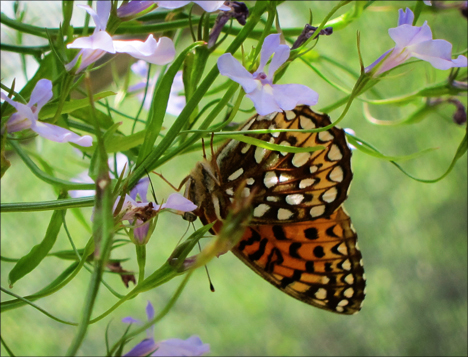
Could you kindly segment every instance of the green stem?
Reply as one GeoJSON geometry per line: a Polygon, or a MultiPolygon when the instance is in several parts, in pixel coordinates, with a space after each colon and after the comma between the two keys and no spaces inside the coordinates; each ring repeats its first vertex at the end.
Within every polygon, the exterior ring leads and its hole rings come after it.
{"type": "Polygon", "coordinates": [[[144,279],[145,274],[146,254],[146,245],[135,244],[136,249],[136,253],[139,269],[138,284],[140,284],[144,279]]]}

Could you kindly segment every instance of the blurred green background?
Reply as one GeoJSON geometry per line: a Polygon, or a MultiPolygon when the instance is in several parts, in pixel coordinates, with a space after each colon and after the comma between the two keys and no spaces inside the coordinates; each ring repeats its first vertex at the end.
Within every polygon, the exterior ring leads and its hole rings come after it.
{"type": "MultiPolygon", "coordinates": [[[[195,333],[211,346],[211,355],[467,355],[467,164],[466,155],[457,163],[448,177],[435,184],[419,183],[407,177],[391,164],[355,151],[353,157],[354,179],[346,208],[358,233],[368,284],[363,310],[355,316],[342,316],[319,310],[296,300],[278,290],[258,276],[230,253],[212,261],[208,268],[217,292],[211,293],[203,268],[196,271],[174,308],[155,328],[155,339],[186,338],[195,333]]],[[[452,122],[453,106],[441,106],[421,122],[410,126],[375,126],[364,119],[362,102],[356,101],[340,126],[354,129],[357,136],[375,145],[386,155],[404,155],[432,147],[440,149],[401,165],[416,177],[431,179],[440,176],[447,168],[464,134],[465,128],[452,122]]],[[[388,2],[378,1],[354,23],[328,37],[321,38],[316,48],[319,54],[331,58],[359,72],[356,45],[356,30],[361,32],[361,47],[365,64],[369,64],[394,44],[386,30],[397,25],[397,9],[406,5],[414,6],[415,2],[388,2]]],[[[1,315],[2,337],[17,355],[61,355],[67,350],[76,329],[55,322],[31,307],[24,307],[1,315]]],[[[151,301],[158,312],[170,299],[183,278],[179,277],[159,288],[141,295],[121,306],[112,316],[90,326],[79,355],[105,354],[104,333],[109,322],[111,341],[115,341],[127,327],[119,320],[128,315],[144,320],[146,301],[151,301]]],[[[1,213],[2,256],[20,258],[43,238],[52,212],[20,213],[1,213]]],[[[2,180],[2,203],[56,200],[54,190],[32,175],[16,155],[10,155],[12,166],[2,180]]],[[[434,70],[427,62],[401,68],[376,87],[384,98],[408,93],[445,78],[450,71],[434,70]]],[[[166,260],[185,231],[186,225],[177,215],[163,214],[148,245],[148,272],[154,271],[166,260]]],[[[83,270],[66,288],[52,296],[36,301],[39,306],[63,319],[77,321],[91,274],[83,270]]],[[[425,6],[418,25],[427,20],[436,38],[446,39],[454,44],[454,53],[465,49],[467,41],[467,22],[456,9],[437,11],[425,6]]],[[[84,171],[87,164],[80,166],[81,159],[70,146],[44,141],[39,136],[26,147],[38,153],[56,168],[57,177],[69,179],[84,171]]],[[[313,11],[315,23],[322,19],[336,3],[287,1],[279,7],[280,24],[285,28],[303,26],[308,20],[310,7],[313,11]]],[[[319,109],[343,97],[299,61],[295,61],[280,83],[304,83],[320,93],[319,109]]],[[[10,290],[22,296],[38,291],[70,264],[51,256],[10,290]]],[[[201,157],[200,152],[177,157],[157,170],[177,186],[201,157]]],[[[402,107],[372,106],[370,110],[378,119],[397,120],[411,113],[418,106],[411,104],[402,107]]],[[[320,59],[316,64],[329,78],[351,89],[353,80],[348,74],[320,59]]],[[[83,246],[90,236],[69,211],[66,222],[78,248],[83,246]]],[[[117,301],[115,297],[102,287],[93,316],[97,316],[117,301]]],[[[113,252],[114,257],[131,258],[123,267],[137,272],[133,247],[128,245],[113,252]]],[[[167,198],[172,191],[160,178],[153,177],[157,198],[167,198]]],[[[127,292],[117,276],[109,274],[104,278],[122,294],[127,292]]],[[[63,228],[53,251],[70,248],[63,228]]],[[[3,287],[8,288],[7,276],[13,264],[2,262],[1,277],[3,287]]],[[[133,114],[138,102],[130,100],[121,110],[133,114]]],[[[336,119],[342,111],[338,109],[328,114],[336,119]]],[[[91,208],[82,209],[85,218],[91,216],[91,208]]],[[[241,108],[251,108],[251,103],[245,98],[241,108]]],[[[6,76],[3,65],[5,55],[2,51],[2,79],[6,76]]],[[[168,115],[165,127],[169,127],[174,118],[168,115]]],[[[236,121],[241,122],[250,115],[243,114],[236,121]]],[[[38,16],[31,10],[28,20],[38,16]]],[[[206,68],[215,64],[215,55],[206,68]]],[[[9,296],[2,294],[2,300],[9,300],[9,296]]],[[[124,121],[124,126],[130,128],[131,123],[124,121]]],[[[1,354],[7,355],[2,345],[1,354]]]]}

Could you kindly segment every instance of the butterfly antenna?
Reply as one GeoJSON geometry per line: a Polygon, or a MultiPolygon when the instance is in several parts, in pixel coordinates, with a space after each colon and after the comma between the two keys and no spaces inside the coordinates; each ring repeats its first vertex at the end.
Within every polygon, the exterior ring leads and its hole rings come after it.
{"type": "Polygon", "coordinates": [[[145,167],[145,171],[147,175],[152,189],[152,193],[155,203],[158,204],[157,197],[156,199],[155,191],[153,186],[152,181],[147,170],[146,169],[145,167]]]}
{"type": "Polygon", "coordinates": [[[205,145],[204,138],[201,138],[202,142],[203,156],[203,157],[206,161],[206,156],[205,145]]]}
{"type": "MultiPolygon", "coordinates": [[[[210,289],[213,292],[215,292],[215,289],[210,276],[209,271],[206,265],[204,265],[208,280],[209,281],[210,289]]],[[[199,242],[198,241],[198,245],[200,252],[201,250],[201,246],[199,242]]]]}

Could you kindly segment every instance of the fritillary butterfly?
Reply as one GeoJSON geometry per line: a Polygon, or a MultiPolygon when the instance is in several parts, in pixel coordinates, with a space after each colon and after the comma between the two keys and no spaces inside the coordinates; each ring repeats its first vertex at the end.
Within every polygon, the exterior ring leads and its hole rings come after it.
{"type": "MultiPolygon", "coordinates": [[[[358,247],[356,234],[342,204],[346,198],[352,177],[351,164],[351,154],[342,129],[335,128],[317,133],[289,132],[254,135],[259,139],[276,144],[304,147],[323,145],[325,150],[303,153],[292,153],[272,151],[234,140],[230,140],[220,147],[210,161],[205,160],[198,163],[187,181],[186,196],[200,208],[195,212],[205,224],[218,220],[213,230],[218,232],[239,185],[246,184],[241,194],[246,198],[252,191],[253,218],[237,246],[232,249],[233,253],[258,274],[281,290],[297,299],[322,309],[343,314],[354,314],[360,310],[365,294],[365,280],[361,254],[358,247]]],[[[265,116],[254,115],[239,130],[266,129],[312,129],[330,125],[330,120],[327,115],[315,113],[307,106],[297,106],[294,110],[269,114],[265,116]]]]}

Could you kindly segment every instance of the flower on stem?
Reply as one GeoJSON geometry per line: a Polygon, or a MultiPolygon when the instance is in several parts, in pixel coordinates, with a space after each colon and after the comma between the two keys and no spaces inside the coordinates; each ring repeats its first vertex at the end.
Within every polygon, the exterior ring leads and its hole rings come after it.
{"type": "Polygon", "coordinates": [[[163,65],[172,61],[175,56],[175,48],[172,40],[166,37],[161,37],[157,42],[151,34],[145,42],[137,40],[113,40],[110,34],[105,31],[110,14],[111,8],[111,1],[97,1],[97,11],[86,5],[76,5],[83,8],[92,16],[96,26],[94,32],[91,36],[78,38],[72,43],[67,45],[67,48],[80,48],[81,50],[71,62],[65,65],[66,70],[78,73],[82,71],[91,64],[95,62],[107,52],[114,54],[117,53],[126,53],[134,57],[154,64],[163,65]]]}
{"type": "Polygon", "coordinates": [[[228,77],[241,85],[246,93],[246,96],[252,100],[257,111],[261,115],[265,115],[284,110],[291,110],[300,104],[315,105],[318,100],[318,94],[307,86],[298,84],[285,84],[281,85],[273,84],[273,76],[280,66],[288,60],[290,52],[290,48],[286,45],[280,43],[280,34],[273,34],[266,37],[263,44],[260,57],[260,65],[257,70],[252,74],[245,69],[238,60],[236,60],[229,52],[220,56],[217,63],[220,74],[228,77]],[[268,74],[265,73],[265,67],[271,55],[274,55],[269,66],[268,74]]]}
{"type": "Polygon", "coordinates": [[[37,83],[32,92],[28,104],[23,104],[12,100],[2,92],[0,96],[17,110],[8,120],[5,127],[7,132],[16,132],[26,129],[30,129],[46,139],[57,142],[71,142],[84,147],[88,147],[92,145],[92,137],[88,135],[80,136],[66,129],[56,125],[39,121],[38,115],[43,106],[53,97],[52,88],[52,82],[47,79],[40,79],[37,83]]]}
{"type": "Polygon", "coordinates": [[[401,64],[411,57],[414,57],[429,62],[434,68],[445,70],[454,67],[467,67],[467,57],[460,55],[455,59],[451,59],[452,48],[452,44],[447,41],[438,39],[433,40],[431,30],[426,21],[421,27],[413,26],[414,14],[408,7],[405,11],[399,9],[399,16],[398,27],[389,29],[388,32],[390,36],[395,42],[395,47],[386,52],[373,63],[365,69],[365,73],[372,72],[373,77],[385,72],[401,64]]]}
{"type": "MultiPolygon", "coordinates": [[[[179,71],[174,78],[171,88],[167,107],[166,111],[170,114],[176,116],[180,114],[186,103],[185,96],[178,94],[184,89],[182,77],[182,71],[179,71]]],[[[131,69],[134,73],[143,78],[144,80],[128,88],[128,93],[138,92],[137,97],[142,101],[144,98],[144,90],[146,86],[146,81],[148,70],[148,65],[144,60],[139,60],[131,66],[131,69]]],[[[157,77],[160,73],[156,73],[154,77],[149,80],[146,98],[143,106],[146,110],[150,109],[152,99],[157,77]]]]}
{"type": "MultiPolygon", "coordinates": [[[[143,177],[125,197],[123,201],[122,207],[118,215],[121,221],[128,220],[132,226],[133,230],[134,243],[139,244],[146,244],[155,227],[156,222],[152,219],[161,211],[166,209],[174,210],[178,213],[185,212],[190,212],[197,208],[195,204],[178,193],[174,193],[169,196],[167,201],[161,205],[152,202],[148,202],[146,197],[149,183],[149,178],[143,177]]],[[[122,197],[118,196],[114,204],[113,211],[114,213],[122,197]]]]}
{"type": "MultiPolygon", "coordinates": [[[[198,336],[194,335],[185,340],[175,338],[157,342],[154,339],[154,325],[146,330],[147,338],[144,339],[129,351],[125,356],[200,356],[211,351],[209,344],[204,344],[198,336]]],[[[148,301],[146,312],[148,321],[153,319],[155,315],[153,305],[148,301]]],[[[136,323],[141,324],[140,321],[131,317],[122,318],[122,322],[127,323],[136,323]]]]}

